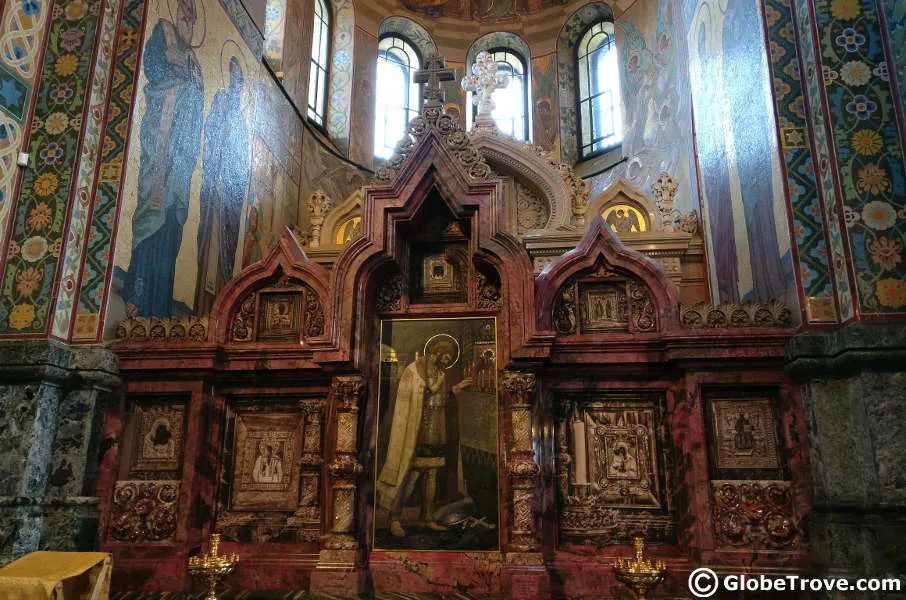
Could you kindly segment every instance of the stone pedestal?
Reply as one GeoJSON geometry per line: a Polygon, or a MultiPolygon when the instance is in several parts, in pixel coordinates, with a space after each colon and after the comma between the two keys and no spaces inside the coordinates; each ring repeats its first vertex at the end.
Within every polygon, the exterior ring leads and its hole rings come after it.
{"type": "Polygon", "coordinates": [[[109,395],[118,382],[118,364],[115,356],[104,348],[95,346],[73,347],[47,340],[0,341],[0,431],[4,432],[0,446],[0,564],[39,549],[69,551],[94,549],[97,533],[97,498],[93,496],[98,469],[103,420],[109,395]]]}
{"type": "Polygon", "coordinates": [[[505,558],[505,563],[501,578],[501,591],[503,596],[515,600],[538,600],[551,598],[551,585],[550,574],[545,565],[542,554],[538,552],[508,552],[505,558]]]}
{"type": "Polygon", "coordinates": [[[801,385],[809,435],[810,457],[815,494],[810,530],[814,567],[824,572],[878,577],[906,573],[906,445],[906,325],[856,324],[832,333],[799,335],[790,341],[787,351],[787,370],[801,385]]]}

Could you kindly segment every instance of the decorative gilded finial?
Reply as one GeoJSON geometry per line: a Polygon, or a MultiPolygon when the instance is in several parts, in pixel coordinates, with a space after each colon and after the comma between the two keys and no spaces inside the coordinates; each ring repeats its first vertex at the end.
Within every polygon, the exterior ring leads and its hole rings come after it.
{"type": "Polygon", "coordinates": [[[647,591],[659,585],[665,578],[667,571],[666,564],[661,560],[652,561],[644,558],[644,550],[645,546],[644,539],[641,535],[637,535],[632,538],[635,551],[634,559],[622,558],[616,558],[613,567],[618,580],[634,591],[638,600],[645,600],[647,591]]]}
{"type": "Polygon", "coordinates": [[[208,553],[189,558],[188,565],[189,574],[194,577],[198,577],[207,581],[208,589],[204,600],[217,600],[216,588],[221,579],[232,572],[239,560],[238,554],[219,554],[221,535],[216,533],[211,533],[209,537],[209,546],[208,553]]]}

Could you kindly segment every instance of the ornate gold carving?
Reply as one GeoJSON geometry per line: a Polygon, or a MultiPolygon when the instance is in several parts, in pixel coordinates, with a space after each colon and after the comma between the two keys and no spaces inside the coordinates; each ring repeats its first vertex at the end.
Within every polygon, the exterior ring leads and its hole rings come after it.
{"type": "Polygon", "coordinates": [[[530,407],[532,402],[531,396],[534,392],[536,383],[536,377],[533,373],[510,371],[505,371],[501,382],[502,388],[506,393],[511,407],[530,407]]]}
{"type": "Polygon", "coordinates": [[[234,511],[278,510],[293,511],[298,505],[298,482],[299,474],[297,468],[300,453],[302,421],[299,414],[272,414],[238,413],[235,419],[234,464],[232,476],[231,507],[234,511]]]}
{"type": "Polygon", "coordinates": [[[336,399],[338,407],[349,409],[358,407],[358,404],[364,389],[362,377],[357,375],[351,376],[339,376],[334,378],[332,383],[333,393],[336,399]]]}
{"type": "Polygon", "coordinates": [[[350,452],[355,451],[356,446],[357,412],[339,412],[337,416],[338,420],[337,427],[337,450],[343,452],[350,452]]]}
{"type": "Polygon", "coordinates": [[[259,300],[260,304],[257,331],[257,337],[258,341],[271,340],[298,340],[301,318],[302,293],[296,291],[287,293],[262,293],[259,300]]]}
{"type": "Polygon", "coordinates": [[[243,342],[253,340],[254,328],[255,294],[250,294],[242,300],[239,310],[236,313],[231,324],[230,340],[236,342],[243,342]]]}
{"type": "Polygon", "coordinates": [[[135,543],[165,541],[173,538],[176,528],[180,481],[127,481],[117,481],[115,485],[111,518],[110,535],[113,540],[121,542],[135,543]]]}
{"type": "Polygon", "coordinates": [[[561,532],[567,536],[596,537],[607,543],[626,539],[635,530],[641,530],[658,539],[668,539],[673,529],[672,519],[665,512],[665,501],[658,447],[655,404],[653,400],[612,401],[567,402],[559,412],[556,425],[558,490],[561,497],[561,532]]]}
{"type": "Polygon", "coordinates": [[[571,334],[576,332],[577,325],[576,310],[577,312],[575,283],[568,283],[562,287],[558,293],[558,297],[555,303],[552,315],[552,319],[555,330],[559,333],[564,334],[571,334]]]}
{"type": "Polygon", "coordinates": [[[710,403],[712,409],[716,466],[720,469],[776,469],[780,467],[775,421],[770,399],[753,399],[751,400],[714,400],[710,403]]]}
{"type": "Polygon", "coordinates": [[[658,208],[661,212],[664,232],[669,232],[673,231],[672,215],[675,197],[678,191],[678,184],[667,172],[662,172],[652,187],[658,208]]]}
{"type": "MultiPolygon", "coordinates": [[[[151,471],[156,472],[165,471],[175,473],[179,470],[182,454],[185,406],[154,406],[146,408],[136,405],[135,412],[138,423],[135,450],[135,460],[130,470],[134,477],[139,478],[138,473],[151,471]]],[[[162,476],[158,473],[155,478],[158,479],[162,476]]]]}
{"type": "Polygon", "coordinates": [[[216,588],[221,579],[232,572],[239,559],[238,554],[219,554],[219,547],[221,540],[221,534],[211,533],[209,537],[209,549],[206,554],[190,557],[188,561],[188,571],[191,576],[206,580],[208,588],[205,600],[217,600],[216,588]]]}
{"type": "Polygon", "coordinates": [[[644,332],[656,330],[657,325],[654,312],[654,305],[647,287],[639,281],[631,280],[629,284],[632,323],[635,330],[644,332]]]}
{"type": "Polygon", "coordinates": [[[119,342],[131,344],[142,343],[202,343],[207,341],[208,316],[189,316],[185,317],[170,317],[162,319],[151,317],[143,317],[126,319],[117,327],[116,334],[119,342]]]}
{"type": "Polygon", "coordinates": [[[625,282],[617,283],[595,283],[579,284],[579,312],[582,332],[594,333],[599,332],[622,331],[628,331],[629,327],[628,305],[625,282]]]}
{"type": "Polygon", "coordinates": [[[617,579],[634,591],[638,600],[645,600],[647,591],[662,583],[667,573],[666,564],[661,560],[652,561],[644,558],[644,538],[640,535],[635,535],[632,540],[636,556],[632,559],[616,558],[613,568],[617,579]]]}
{"type": "Polygon", "coordinates": [[[400,310],[403,291],[403,280],[402,275],[398,273],[394,273],[379,285],[376,294],[376,303],[375,307],[378,312],[390,312],[400,310]]]}
{"type": "Polygon", "coordinates": [[[476,271],[476,288],[477,304],[478,308],[485,308],[496,309],[502,307],[502,300],[499,282],[490,278],[478,268],[476,271]]]}
{"type": "Polygon", "coordinates": [[[714,499],[714,524],[716,540],[719,546],[743,547],[754,549],[765,548],[780,549],[798,546],[799,530],[793,514],[790,482],[778,481],[712,481],[712,491],[714,499]]]}
{"type": "Polygon", "coordinates": [[[322,335],[324,327],[324,317],[321,303],[317,294],[311,288],[306,286],[305,302],[304,333],[306,338],[314,338],[322,335]]]}
{"type": "Polygon", "coordinates": [[[787,328],[792,326],[792,316],[790,310],[780,300],[772,300],[765,304],[749,302],[743,303],[729,302],[718,305],[710,305],[706,303],[699,303],[692,306],[680,305],[680,323],[682,327],[691,329],[710,328],[787,328]]]}

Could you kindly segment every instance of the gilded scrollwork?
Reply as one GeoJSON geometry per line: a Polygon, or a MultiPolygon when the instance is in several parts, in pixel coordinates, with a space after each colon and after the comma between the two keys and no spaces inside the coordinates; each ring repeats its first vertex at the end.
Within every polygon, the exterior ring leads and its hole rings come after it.
{"type": "Polygon", "coordinates": [[[790,483],[785,481],[712,481],[712,492],[714,500],[714,524],[716,540],[719,546],[755,549],[765,548],[780,549],[798,546],[799,531],[792,507],[792,495],[790,483]]]}
{"type": "Polygon", "coordinates": [[[110,528],[110,536],[113,541],[131,543],[156,542],[171,540],[175,534],[177,518],[180,481],[118,481],[115,485],[110,528]]]}

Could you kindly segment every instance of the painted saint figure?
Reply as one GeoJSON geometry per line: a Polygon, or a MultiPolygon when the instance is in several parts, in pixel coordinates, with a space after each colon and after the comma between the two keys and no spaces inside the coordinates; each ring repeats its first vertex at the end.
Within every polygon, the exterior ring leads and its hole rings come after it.
{"type": "Polygon", "coordinates": [[[259,446],[259,454],[255,462],[252,473],[252,478],[255,483],[281,483],[283,476],[282,465],[282,461],[279,457],[274,455],[273,445],[259,446]]]}
{"type": "Polygon", "coordinates": [[[451,387],[446,378],[446,369],[454,363],[457,350],[453,342],[440,335],[426,345],[425,356],[408,365],[403,372],[396,395],[387,454],[377,482],[378,505],[389,511],[391,520],[390,531],[395,537],[403,537],[407,534],[400,521],[403,510],[420,478],[423,484],[423,494],[419,521],[433,531],[442,531],[447,528],[435,520],[435,510],[459,498],[468,498],[463,477],[459,440],[459,421],[456,394],[472,384],[472,379],[466,378],[451,387]],[[438,502],[438,489],[441,485],[445,496],[438,502]]]}
{"type": "Polygon", "coordinates": [[[192,40],[196,18],[196,0],[177,0],[175,23],[162,19],[157,22],[143,52],[143,68],[147,82],[144,88],[146,109],[142,120],[140,134],[140,161],[136,207],[132,222],[133,232],[131,257],[125,290],[130,312],[145,316],[165,317],[173,315],[173,296],[176,262],[188,213],[191,180],[198,158],[204,104],[202,72],[192,46],[192,40]]]}
{"type": "Polygon", "coordinates": [[[204,145],[202,161],[203,180],[200,195],[200,223],[198,233],[198,259],[199,271],[196,286],[194,310],[198,315],[209,311],[217,294],[232,277],[239,240],[240,221],[249,175],[248,127],[241,103],[244,79],[241,63],[234,55],[229,61],[229,85],[215,94],[204,128],[204,145]]]}

